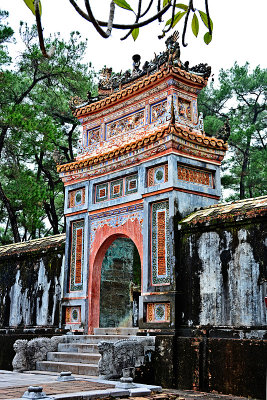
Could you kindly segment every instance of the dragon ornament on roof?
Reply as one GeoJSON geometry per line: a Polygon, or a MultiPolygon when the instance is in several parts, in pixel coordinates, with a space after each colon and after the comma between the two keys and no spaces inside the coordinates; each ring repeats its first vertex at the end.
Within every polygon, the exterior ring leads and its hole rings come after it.
{"type": "Polygon", "coordinates": [[[100,100],[130,85],[135,81],[155,73],[165,66],[173,65],[187,72],[199,75],[205,78],[209,77],[211,73],[211,67],[206,64],[201,63],[192,67],[189,66],[189,62],[187,61],[183,63],[180,59],[180,46],[178,41],[179,37],[179,32],[175,31],[172,35],[167,38],[165,42],[166,47],[165,51],[155,54],[153,60],[146,61],[141,68],[141,58],[139,54],[135,54],[132,58],[133,62],[133,67],[131,71],[129,69],[122,73],[114,73],[110,67],[104,67],[100,74],[100,79],[98,85],[98,96],[93,97],[89,91],[87,100],[83,100],[74,96],[70,102],[70,108],[73,110],[86,104],[87,105],[100,100]]]}

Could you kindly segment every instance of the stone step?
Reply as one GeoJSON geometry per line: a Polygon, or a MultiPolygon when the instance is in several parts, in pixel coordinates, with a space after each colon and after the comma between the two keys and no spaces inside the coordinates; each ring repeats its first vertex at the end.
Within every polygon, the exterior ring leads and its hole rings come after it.
{"type": "Polygon", "coordinates": [[[58,347],[58,351],[76,353],[98,353],[98,348],[97,343],[93,344],[87,343],[59,343],[58,347]]]}
{"type": "Polygon", "coordinates": [[[106,341],[108,338],[108,341],[115,341],[123,339],[136,338],[136,336],[134,335],[108,335],[103,334],[105,335],[66,335],[64,338],[64,343],[93,343],[91,344],[97,343],[101,341],[106,341]]]}
{"type": "Polygon", "coordinates": [[[136,335],[139,330],[139,328],[122,327],[110,328],[106,327],[108,328],[94,328],[94,335],[125,335],[129,336],[130,335],[136,335]]]}
{"type": "Polygon", "coordinates": [[[94,376],[98,376],[99,374],[98,366],[95,364],[90,364],[76,363],[66,362],[44,361],[39,361],[37,362],[36,363],[36,369],[40,371],[47,371],[56,372],[69,371],[73,373],[74,374],[87,375],[94,376]]]}
{"type": "Polygon", "coordinates": [[[98,362],[100,358],[100,354],[90,353],[83,353],[57,352],[48,352],[47,355],[47,361],[66,362],[76,363],[93,364],[98,364],[98,362]]]}

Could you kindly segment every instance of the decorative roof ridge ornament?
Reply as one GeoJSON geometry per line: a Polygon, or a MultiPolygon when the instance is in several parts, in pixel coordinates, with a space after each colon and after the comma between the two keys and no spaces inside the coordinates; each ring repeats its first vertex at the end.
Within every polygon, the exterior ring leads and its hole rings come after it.
{"type": "Polygon", "coordinates": [[[140,78],[132,80],[129,85],[121,86],[118,91],[112,92],[111,89],[105,89],[106,93],[104,96],[102,91],[100,96],[100,93],[97,100],[96,97],[93,103],[88,104],[88,103],[78,106],[73,109],[73,115],[78,117],[88,113],[96,111],[102,108],[115,102],[119,99],[122,99],[135,92],[147,86],[152,82],[155,83],[155,81],[164,78],[167,74],[172,73],[176,74],[186,79],[201,85],[206,86],[207,79],[199,74],[191,73],[180,67],[172,65],[165,64],[160,67],[159,71],[157,71],[150,75],[142,77],[143,79],[140,78]]]}
{"type": "Polygon", "coordinates": [[[136,81],[154,74],[160,70],[165,69],[171,66],[177,67],[181,70],[198,75],[206,79],[211,75],[211,67],[206,64],[201,63],[190,68],[188,60],[183,63],[180,59],[180,46],[178,40],[179,36],[179,32],[175,31],[172,35],[167,38],[165,42],[166,47],[165,51],[159,53],[158,55],[155,53],[153,60],[147,61],[143,64],[142,68],[140,68],[141,62],[141,58],[139,54],[134,54],[132,58],[133,60],[133,69],[124,72],[114,73],[111,67],[106,66],[102,69],[98,86],[98,96],[92,97],[90,92],[87,100],[79,99],[79,103],[75,97],[71,100],[70,105],[71,109],[74,110],[81,107],[101,100],[132,85],[136,81]]]}
{"type": "MultiPolygon", "coordinates": [[[[190,68],[189,65],[189,60],[183,63],[180,59],[180,46],[178,42],[179,32],[175,31],[175,32],[165,40],[166,50],[157,54],[155,53],[153,60],[145,62],[140,69],[141,59],[140,54],[134,54],[132,58],[133,62],[133,69],[124,72],[114,73],[111,68],[106,66],[102,69],[98,86],[98,96],[93,97],[89,91],[88,93],[87,100],[80,99],[76,96],[71,99],[70,106],[75,115],[85,114],[83,111],[78,113],[78,110],[97,102],[99,103],[106,98],[113,96],[122,91],[145,81],[151,76],[163,71],[172,71],[193,81],[196,81],[196,75],[205,82],[211,74],[211,67],[206,64],[201,63],[190,68]]],[[[86,112],[91,110],[86,108],[86,112]]],[[[105,106],[104,102],[101,106],[105,106]]],[[[115,97],[112,101],[116,100],[115,97]]],[[[135,90],[139,88],[134,88],[135,90]]]]}

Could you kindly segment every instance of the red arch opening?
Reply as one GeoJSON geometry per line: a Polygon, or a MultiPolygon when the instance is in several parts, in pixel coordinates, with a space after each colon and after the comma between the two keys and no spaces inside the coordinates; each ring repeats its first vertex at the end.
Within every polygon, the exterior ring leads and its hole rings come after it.
{"type": "Polygon", "coordinates": [[[141,281],[142,283],[143,269],[143,242],[142,229],[141,225],[137,219],[126,221],[124,225],[116,227],[105,225],[97,230],[95,237],[90,250],[89,263],[89,273],[88,296],[89,315],[88,316],[88,333],[93,333],[93,329],[99,326],[100,302],[101,269],[103,260],[107,250],[114,241],[119,238],[128,238],[132,240],[138,250],[141,262],[141,281]]]}

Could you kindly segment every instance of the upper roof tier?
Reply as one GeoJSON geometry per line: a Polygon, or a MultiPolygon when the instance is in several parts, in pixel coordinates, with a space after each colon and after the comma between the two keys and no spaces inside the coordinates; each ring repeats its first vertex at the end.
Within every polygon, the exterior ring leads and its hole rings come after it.
{"type": "Polygon", "coordinates": [[[146,148],[158,146],[158,142],[165,141],[165,147],[174,148],[176,152],[212,162],[220,163],[224,156],[227,148],[227,130],[215,138],[207,137],[204,132],[202,114],[198,114],[197,103],[197,97],[202,88],[206,86],[208,78],[211,72],[211,68],[203,64],[190,68],[188,62],[182,63],[180,59],[180,50],[176,33],[166,40],[166,50],[158,55],[155,55],[154,60],[147,62],[140,68],[140,55],[133,55],[133,70],[118,74],[112,74],[112,70],[105,67],[99,83],[99,95],[93,99],[90,93],[86,102],[76,98],[72,99],[71,106],[73,113],[82,123],[83,131],[79,144],[78,154],[74,162],[58,166],[58,172],[71,174],[81,168],[90,168],[112,159],[115,168],[115,158],[131,157],[133,151],[140,151],[144,152],[146,148]]]}
{"type": "Polygon", "coordinates": [[[190,68],[188,60],[184,64],[180,59],[180,47],[177,41],[179,33],[175,32],[165,42],[166,46],[166,50],[155,56],[153,60],[145,62],[142,68],[140,68],[141,63],[141,59],[140,55],[136,54],[132,57],[133,61],[133,69],[118,73],[112,72],[112,68],[104,67],[102,71],[98,86],[98,95],[94,97],[88,91],[88,97],[86,101],[74,96],[70,102],[70,106],[75,116],[80,117],[92,112],[99,110],[129,96],[161,78],[162,74],[156,74],[160,71],[166,73],[171,65],[177,76],[186,83],[196,83],[200,89],[205,86],[211,73],[211,67],[206,64],[201,63],[190,68]]]}

